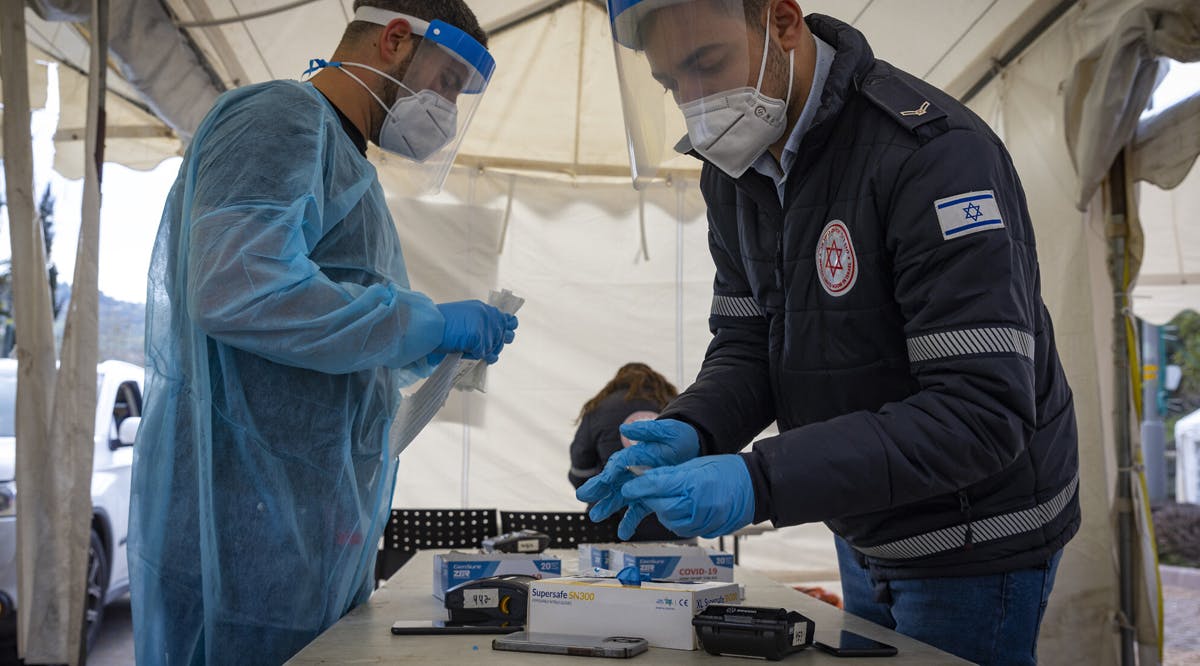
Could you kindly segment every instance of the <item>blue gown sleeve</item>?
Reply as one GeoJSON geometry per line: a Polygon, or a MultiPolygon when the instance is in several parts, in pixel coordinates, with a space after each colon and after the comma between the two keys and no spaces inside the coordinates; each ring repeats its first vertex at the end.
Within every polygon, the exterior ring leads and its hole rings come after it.
{"type": "Polygon", "coordinates": [[[373,170],[365,160],[354,162],[332,154],[330,128],[341,131],[339,126],[323,121],[321,102],[301,90],[257,94],[229,108],[196,137],[191,159],[198,161],[190,183],[190,231],[187,235],[187,311],[194,324],[215,340],[283,364],[334,374],[381,367],[424,366],[424,359],[440,343],[445,322],[430,298],[388,279],[369,285],[332,281],[308,256],[330,226],[342,221],[326,217],[367,196],[383,197],[373,170]],[[336,183],[339,191],[326,193],[329,183],[336,183]]]}

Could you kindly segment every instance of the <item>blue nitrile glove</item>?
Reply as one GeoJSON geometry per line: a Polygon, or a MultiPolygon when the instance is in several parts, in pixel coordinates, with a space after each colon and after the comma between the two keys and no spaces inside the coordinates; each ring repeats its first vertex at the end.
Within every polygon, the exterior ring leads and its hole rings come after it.
{"type": "Polygon", "coordinates": [[[640,586],[643,579],[640,569],[635,564],[624,568],[617,573],[616,578],[623,586],[640,586]]]}
{"type": "Polygon", "coordinates": [[[588,515],[593,521],[601,522],[628,504],[621,494],[621,486],[635,477],[626,468],[630,466],[660,467],[679,464],[696,457],[700,453],[699,438],[695,429],[689,424],[674,419],[661,419],[634,422],[620,426],[620,433],[636,443],[615,453],[610,457],[601,473],[590,479],[577,490],[576,496],[581,501],[595,504],[588,515]]]}
{"type": "Polygon", "coordinates": [[[499,354],[504,345],[514,340],[518,321],[516,317],[477,300],[470,300],[439,304],[436,306],[443,316],[445,325],[441,343],[431,354],[440,360],[438,356],[462,351],[464,359],[482,359],[491,364],[497,362],[499,354]]]}
{"type": "Polygon", "coordinates": [[[684,538],[696,537],[714,538],[732,533],[753,521],[755,506],[753,486],[749,471],[740,454],[702,456],[676,466],[653,469],[625,484],[621,492],[630,507],[619,525],[618,534],[622,540],[632,537],[638,524],[650,513],[656,513],[662,525],[684,538]]]}

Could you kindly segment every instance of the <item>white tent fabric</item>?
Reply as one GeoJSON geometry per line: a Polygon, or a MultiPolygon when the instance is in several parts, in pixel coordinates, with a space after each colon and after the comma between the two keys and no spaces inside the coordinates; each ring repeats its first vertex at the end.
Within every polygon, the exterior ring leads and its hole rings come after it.
{"type": "MultiPolygon", "coordinates": [[[[578,510],[567,481],[567,448],[578,408],[624,361],[644,360],[684,386],[694,377],[709,338],[706,327],[712,276],[695,163],[679,160],[671,179],[640,196],[628,186],[627,163],[605,18],[594,1],[468,0],[488,27],[501,27],[528,11],[549,10],[496,35],[491,44],[501,66],[464,145],[465,156],[439,199],[391,201],[415,284],[439,297],[480,296],[490,287],[508,287],[527,299],[517,342],[490,374],[488,394],[459,398],[404,454],[394,502],[397,506],[484,506],[578,510]]],[[[1112,307],[1105,262],[1104,208],[1094,203],[1083,217],[1078,211],[1072,156],[1067,147],[1062,88],[1079,60],[1097,51],[1136,0],[1099,0],[1077,5],[971,102],[1005,139],[1022,176],[1041,245],[1043,289],[1075,396],[1080,429],[1084,525],[1068,549],[1044,627],[1040,653],[1045,663],[1114,663],[1116,588],[1109,510],[1115,477],[1110,324],[1112,307]]],[[[856,22],[881,58],[961,95],[1030,27],[1059,4],[1054,0],[873,2],[869,0],[812,0],[801,7],[856,22]]],[[[297,75],[309,58],[327,56],[349,14],[350,0],[318,0],[293,11],[212,27],[185,29],[223,86],[297,75]]],[[[183,23],[250,14],[279,5],[275,0],[164,0],[183,23]]],[[[791,529],[772,537],[785,546],[776,559],[754,559],[755,566],[796,571],[799,549],[829,557],[831,549],[810,548],[812,529],[791,529]]],[[[1142,627],[1143,663],[1156,662],[1153,631],[1142,627]]],[[[70,61],[67,35],[38,45],[70,61]]],[[[379,170],[386,187],[391,176],[385,163],[379,170]]]]}
{"type": "MultiPolygon", "coordinates": [[[[54,491],[47,505],[33,507],[41,539],[20,543],[24,578],[37,577],[32,603],[18,607],[18,623],[23,640],[21,653],[28,663],[55,662],[80,663],[86,607],[86,588],[71,582],[87,580],[92,501],[93,447],[78,444],[94,440],[97,397],[98,315],[98,264],[101,197],[100,178],[103,150],[103,128],[94,119],[104,118],[106,59],[100,50],[92,50],[85,113],[92,121],[86,123],[84,192],[74,275],[75,285],[67,311],[48,439],[37,454],[53,473],[54,491]],[[44,593],[53,590],[55,598],[44,593]]],[[[94,4],[99,10],[90,25],[98,43],[107,44],[108,29],[100,27],[96,18],[107,15],[108,5],[101,1],[94,4]]],[[[18,444],[26,456],[35,442],[26,439],[18,444]]]]}
{"type": "Polygon", "coordinates": [[[1200,209],[1200,169],[1194,167],[1176,188],[1167,191],[1146,182],[1140,185],[1139,214],[1145,238],[1144,257],[1133,295],[1134,312],[1140,317],[1156,324],[1165,324],[1183,310],[1200,310],[1200,226],[1197,222],[1197,213],[1200,209]]]}
{"type": "Polygon", "coordinates": [[[1200,92],[1189,98],[1140,123],[1133,140],[1132,176],[1135,181],[1147,181],[1161,188],[1169,190],[1177,187],[1190,171],[1200,153],[1200,92]]]}
{"type": "MultiPolygon", "coordinates": [[[[105,149],[106,159],[131,168],[146,170],[154,168],[164,159],[182,153],[182,145],[173,132],[147,110],[118,93],[111,91],[106,96],[107,123],[105,149]]],[[[87,76],[69,67],[59,67],[60,118],[55,138],[54,170],[68,179],[83,179],[85,172],[85,155],[86,121],[84,112],[87,89],[87,76]]]]}
{"type": "MultiPolygon", "coordinates": [[[[84,177],[83,144],[85,136],[85,117],[89,45],[84,33],[76,24],[48,21],[29,8],[25,13],[28,37],[42,71],[37,74],[43,83],[31,82],[32,93],[45,98],[44,63],[59,62],[60,117],[56,141],[54,169],[68,179],[79,179],[84,177]]],[[[152,112],[136,88],[114,70],[110,70],[108,92],[106,96],[106,158],[134,169],[152,169],[164,159],[182,153],[181,142],[172,129],[152,112]]],[[[35,102],[34,107],[44,106],[44,102],[35,102]]]]}
{"type": "MultiPolygon", "coordinates": [[[[33,162],[30,142],[25,139],[30,123],[29,98],[18,77],[26,70],[23,17],[19,13],[0,10],[0,43],[5,44],[5,116],[4,120],[6,191],[9,210],[15,326],[19,345],[15,432],[18,438],[15,473],[18,483],[23,485],[20,501],[43,511],[44,521],[33,511],[17,513],[18,598],[43,607],[57,607],[72,586],[65,580],[58,590],[37,575],[27,575],[38,561],[36,547],[44,543],[49,550],[62,541],[69,531],[67,517],[57,510],[56,495],[63,484],[56,479],[56,469],[50,448],[44,444],[49,440],[55,376],[55,356],[49,288],[45,277],[45,249],[33,202],[33,162]]],[[[66,645],[71,639],[60,631],[58,635],[38,642],[29,653],[31,664],[44,658],[66,662],[66,645]]],[[[29,652],[30,622],[18,627],[18,650],[29,652]]],[[[28,614],[31,608],[18,611],[28,614]]]]}
{"type": "Polygon", "coordinates": [[[688,383],[695,375],[709,338],[706,321],[711,299],[712,264],[707,249],[707,226],[695,183],[684,181],[652,188],[646,193],[645,230],[649,260],[644,257],[640,241],[638,197],[625,182],[592,185],[463,170],[453,175],[441,203],[395,200],[393,207],[414,286],[438,300],[479,296],[494,286],[509,288],[525,299],[517,341],[489,371],[487,394],[459,394],[402,456],[394,505],[403,507],[478,506],[515,510],[582,510],[567,479],[569,445],[580,406],[611,377],[622,363],[644,361],[674,381],[688,383]],[[505,226],[510,193],[513,207],[505,226]]]}
{"type": "Polygon", "coordinates": [[[1195,411],[1176,422],[1174,432],[1176,448],[1176,501],[1200,504],[1200,411],[1195,411]]]}
{"type": "MultiPolygon", "coordinates": [[[[619,175],[628,168],[617,95],[584,94],[594,90],[617,90],[603,2],[595,0],[469,0],[486,29],[499,29],[490,46],[500,56],[497,74],[463,148],[466,163],[530,167],[589,175],[619,175]],[[512,27],[512,22],[532,13],[537,16],[512,27]]],[[[1007,0],[1001,4],[987,0],[920,0],[899,5],[861,0],[814,0],[804,3],[805,11],[832,14],[855,22],[868,35],[880,56],[959,95],[990,66],[992,55],[1010,38],[1009,30],[1029,26],[1056,4],[1056,0],[1007,0]]],[[[222,19],[257,15],[280,4],[272,0],[166,0],[165,4],[186,28],[185,34],[204,56],[204,62],[225,88],[277,78],[296,78],[311,58],[330,54],[351,11],[352,0],[316,0],[293,10],[217,25],[195,25],[222,19]]],[[[161,43],[176,43],[159,37],[163,22],[157,16],[125,11],[120,34],[114,34],[114,44],[128,42],[119,52],[122,73],[156,101],[155,109],[185,135],[193,131],[211,84],[198,75],[163,65],[161,43]]],[[[77,34],[43,28],[34,42],[82,70],[87,69],[77,34]]],[[[79,0],[36,0],[48,15],[86,16],[79,0]]],[[[670,165],[694,173],[696,165],[684,159],[670,165]]]]}
{"type": "MultiPolygon", "coordinates": [[[[111,37],[109,50],[125,81],[138,91],[158,116],[163,119],[186,141],[220,92],[210,74],[202,68],[186,36],[175,28],[165,8],[159,3],[150,3],[139,0],[109,0],[108,4],[111,17],[108,26],[111,37]]],[[[57,22],[87,22],[92,12],[92,0],[30,0],[34,9],[47,20],[57,22]]],[[[90,71],[89,67],[80,67],[84,71],[90,71]]]]}
{"type": "Polygon", "coordinates": [[[1080,179],[1076,203],[1081,209],[1088,204],[1120,150],[1135,137],[1140,117],[1161,77],[1160,56],[1184,62],[1200,61],[1200,4],[1192,0],[1146,0],[1122,15],[1110,38],[1098,45],[1096,51],[1078,62],[1066,88],[1067,114],[1067,138],[1080,179]]]}
{"type": "MultiPolygon", "coordinates": [[[[52,325],[41,222],[31,206],[32,166],[28,96],[24,79],[27,70],[24,16],[19,7],[2,9],[3,41],[10,50],[6,73],[6,98],[13,108],[5,123],[7,192],[14,201],[10,218],[18,351],[17,441],[15,481],[21,492],[21,510],[17,515],[18,616],[17,625],[18,654],[29,663],[79,663],[81,648],[91,510],[92,446],[78,446],[93,439],[96,396],[97,316],[97,265],[100,203],[97,171],[103,127],[91,121],[86,144],[91,155],[75,269],[76,285],[66,320],[61,367],[56,371],[52,325]]],[[[86,113],[93,118],[103,118],[105,48],[93,51],[86,113]]],[[[93,20],[92,31],[100,45],[107,45],[105,24],[93,20]]]]}
{"type": "Polygon", "coordinates": [[[1195,212],[1200,204],[1200,169],[1193,168],[1200,151],[1200,93],[1141,123],[1132,143],[1129,163],[1132,179],[1144,181],[1139,188],[1138,214],[1144,238],[1143,257],[1133,295],[1133,309],[1136,316],[1156,324],[1165,324],[1181,311],[1200,309],[1200,230],[1194,222],[1195,212]]]}
{"type": "MultiPolygon", "coordinates": [[[[1043,630],[1043,657],[1050,663],[1067,663],[1078,645],[1087,644],[1098,650],[1097,663],[1111,663],[1117,652],[1096,647],[1114,643],[1117,606],[1113,530],[1109,529],[1109,508],[1115,497],[1116,461],[1114,455],[1116,436],[1109,415],[1114,414],[1111,323],[1113,315],[1111,286],[1106,273],[1107,239],[1103,196],[1090,197],[1082,220],[1076,210],[1078,186],[1066,140],[1068,130],[1062,84],[1072,76],[1072,66],[1107,42],[1135,3],[1110,0],[1078,6],[1040,39],[972,105],[1000,131],[1016,161],[1037,227],[1044,294],[1055,317],[1057,338],[1075,394],[1080,429],[1081,463],[1085,482],[1081,486],[1085,523],[1060,568],[1059,596],[1052,605],[1043,630]]],[[[1160,611],[1152,562],[1138,562],[1136,623],[1140,663],[1157,663],[1160,658],[1157,631],[1160,611]]],[[[1144,532],[1141,550],[1150,552],[1144,532]]]]}
{"type": "MultiPolygon", "coordinates": [[[[48,59],[36,48],[28,46],[24,60],[27,64],[26,68],[28,79],[29,107],[33,109],[44,108],[46,104],[47,78],[46,66],[44,62],[48,59]]],[[[4,44],[0,44],[0,57],[8,58],[8,53],[4,44]]],[[[4,155],[4,142],[0,138],[0,155],[4,155]]],[[[0,121],[4,115],[4,108],[0,104],[0,121]]],[[[0,73],[0,81],[4,77],[0,73]]]]}

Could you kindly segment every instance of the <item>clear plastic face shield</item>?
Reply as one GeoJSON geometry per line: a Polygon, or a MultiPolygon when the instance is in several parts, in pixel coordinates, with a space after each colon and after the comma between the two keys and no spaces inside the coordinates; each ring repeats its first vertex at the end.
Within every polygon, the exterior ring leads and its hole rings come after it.
{"type": "Polygon", "coordinates": [[[747,16],[747,5],[741,0],[607,0],[612,31],[634,186],[639,189],[655,176],[663,163],[692,148],[730,175],[739,177],[765,149],[782,135],[787,121],[787,107],[790,100],[794,53],[785,53],[769,30],[770,0],[752,4],[761,8],[761,16],[747,16]]]}
{"type": "Polygon", "coordinates": [[[398,19],[408,21],[416,44],[401,78],[362,63],[342,62],[319,63],[313,67],[336,67],[363,85],[387,113],[375,141],[384,152],[406,158],[394,163],[409,195],[416,195],[437,192],[441,187],[457,155],[462,140],[489,82],[495,66],[494,60],[486,48],[464,31],[438,20],[427,22],[411,16],[372,7],[359,7],[353,19],[385,26],[398,19]],[[385,80],[382,95],[375,92],[361,78],[368,69],[385,80]]]}

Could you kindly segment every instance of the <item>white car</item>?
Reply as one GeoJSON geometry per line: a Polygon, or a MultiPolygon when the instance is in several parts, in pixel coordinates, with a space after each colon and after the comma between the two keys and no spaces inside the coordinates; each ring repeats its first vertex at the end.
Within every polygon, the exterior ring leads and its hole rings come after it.
{"type": "MultiPolygon", "coordinates": [[[[106,601],[118,599],[128,591],[129,578],[125,544],[128,532],[132,447],[140,420],[144,371],[141,367],[118,361],[107,361],[97,365],[98,397],[93,445],[92,514],[88,569],[87,607],[85,616],[88,648],[93,644],[100,626],[106,601]]],[[[16,533],[17,491],[15,480],[15,446],[14,427],[17,362],[12,359],[0,359],[0,663],[8,656],[15,659],[15,642],[17,591],[16,533]]]]}

